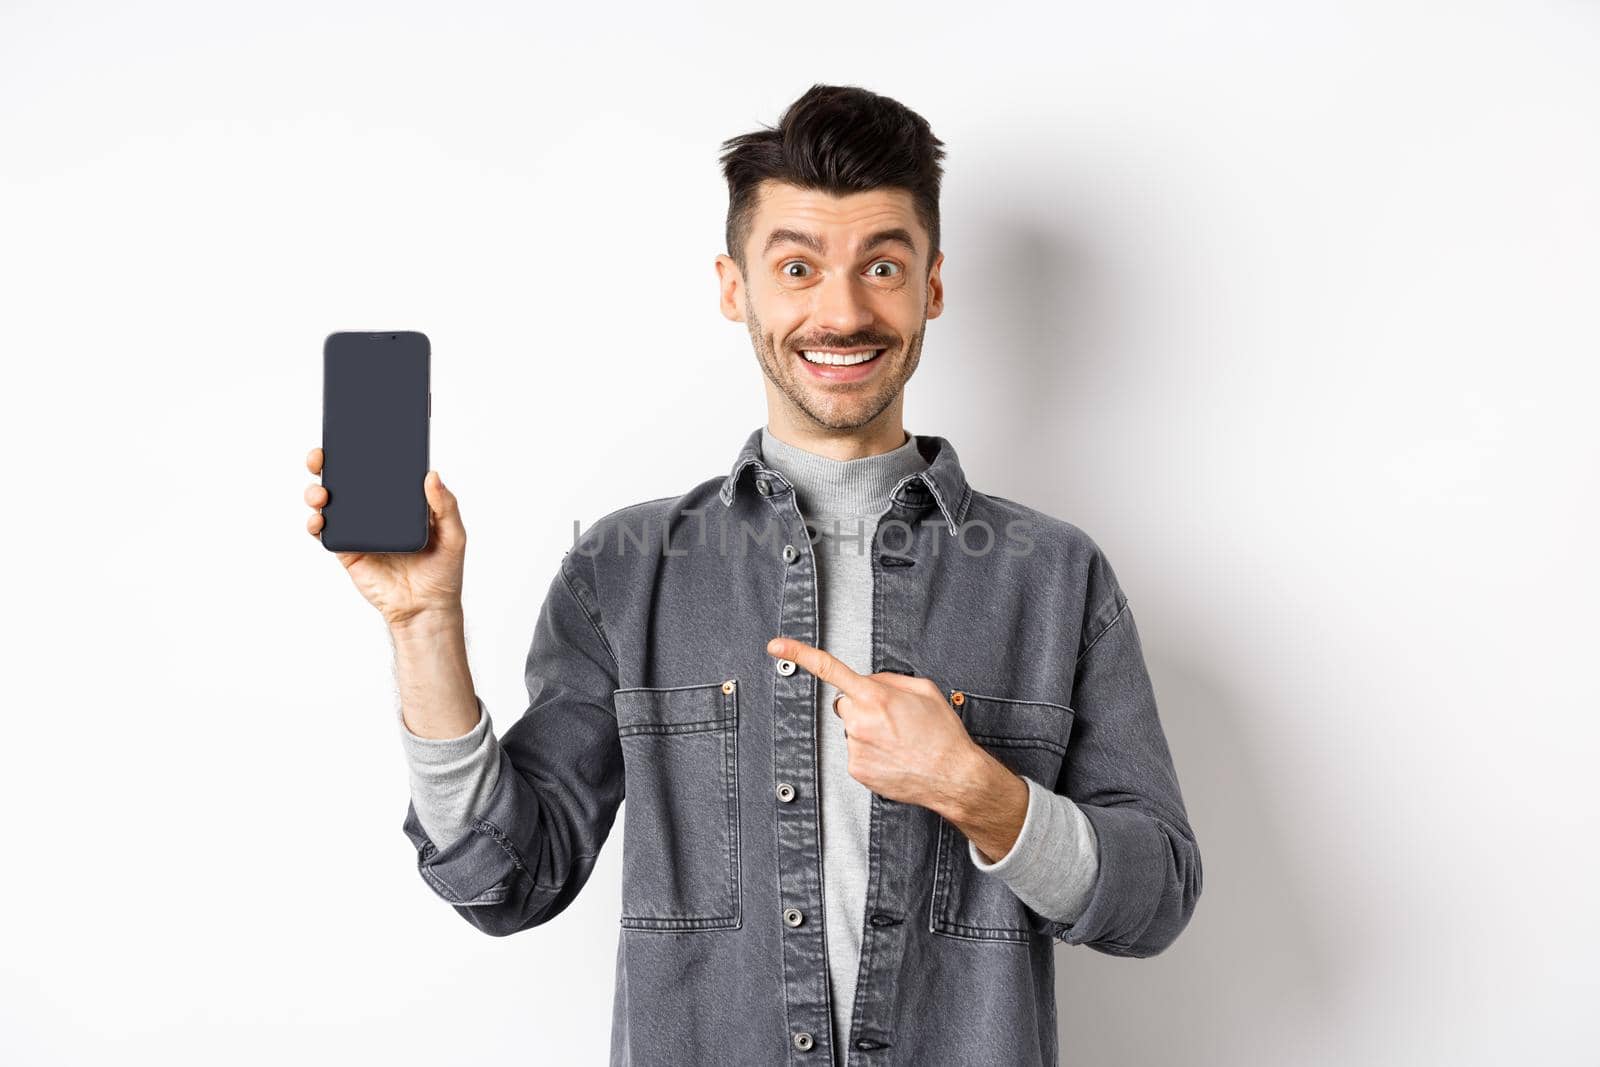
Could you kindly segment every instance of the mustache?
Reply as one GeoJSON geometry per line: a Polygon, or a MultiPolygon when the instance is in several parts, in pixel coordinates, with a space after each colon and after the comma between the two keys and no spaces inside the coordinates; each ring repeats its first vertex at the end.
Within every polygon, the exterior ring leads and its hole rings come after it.
{"type": "Polygon", "coordinates": [[[869,337],[862,337],[855,339],[811,339],[793,344],[792,348],[797,351],[803,350],[857,348],[885,349],[895,346],[892,340],[869,337]]]}

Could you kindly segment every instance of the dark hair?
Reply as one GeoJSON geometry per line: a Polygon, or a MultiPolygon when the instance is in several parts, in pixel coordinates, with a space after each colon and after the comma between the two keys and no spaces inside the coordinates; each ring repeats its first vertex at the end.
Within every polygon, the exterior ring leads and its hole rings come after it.
{"type": "Polygon", "coordinates": [[[730,189],[725,235],[729,254],[745,272],[745,247],[754,220],[760,183],[766,178],[839,195],[889,186],[907,190],[913,199],[916,217],[929,234],[928,270],[940,249],[939,196],[944,143],[932,134],[928,121],[895,100],[858,87],[815,84],[785,110],[777,125],[724,140],[721,164],[730,189]]]}

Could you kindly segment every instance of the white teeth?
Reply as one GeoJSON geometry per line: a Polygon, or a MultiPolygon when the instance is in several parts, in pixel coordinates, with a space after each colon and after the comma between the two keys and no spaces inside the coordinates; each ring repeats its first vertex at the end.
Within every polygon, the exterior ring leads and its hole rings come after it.
{"type": "Polygon", "coordinates": [[[846,354],[810,351],[802,351],[802,356],[810,362],[829,365],[840,365],[845,366],[858,364],[869,360],[877,355],[880,350],[872,350],[865,352],[846,354]]]}

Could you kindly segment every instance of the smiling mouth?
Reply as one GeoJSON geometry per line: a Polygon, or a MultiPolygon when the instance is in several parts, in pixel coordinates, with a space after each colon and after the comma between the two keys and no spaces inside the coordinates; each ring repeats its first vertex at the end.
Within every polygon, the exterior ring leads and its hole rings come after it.
{"type": "Polygon", "coordinates": [[[849,353],[842,353],[808,350],[801,350],[800,354],[807,362],[822,366],[854,366],[873,361],[887,349],[880,348],[849,353]]]}

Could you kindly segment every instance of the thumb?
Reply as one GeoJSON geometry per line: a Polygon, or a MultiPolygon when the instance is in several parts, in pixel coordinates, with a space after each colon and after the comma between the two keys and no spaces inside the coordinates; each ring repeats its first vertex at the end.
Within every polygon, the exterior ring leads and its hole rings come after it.
{"type": "Polygon", "coordinates": [[[429,470],[424,480],[424,490],[436,528],[441,540],[451,542],[464,539],[464,529],[460,515],[457,498],[444,484],[438,470],[429,470]]]}

